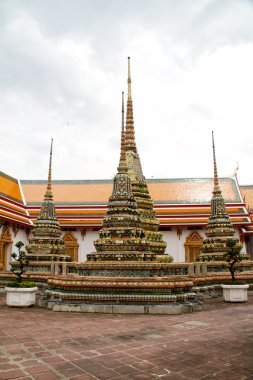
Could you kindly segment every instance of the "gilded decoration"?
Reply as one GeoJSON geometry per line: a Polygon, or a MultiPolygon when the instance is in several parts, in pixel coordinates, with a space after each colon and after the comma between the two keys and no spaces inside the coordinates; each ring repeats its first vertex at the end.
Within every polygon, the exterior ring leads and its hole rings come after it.
{"type": "Polygon", "coordinates": [[[7,269],[8,259],[8,253],[11,249],[13,241],[12,240],[11,234],[10,227],[9,225],[5,226],[4,226],[1,234],[0,241],[0,270],[7,269]]]}
{"type": "Polygon", "coordinates": [[[78,260],[78,251],[79,245],[77,240],[73,234],[69,231],[68,231],[64,234],[63,239],[66,248],[67,254],[67,255],[71,257],[71,261],[73,261],[77,262],[78,260]]]}
{"type": "Polygon", "coordinates": [[[188,262],[196,262],[198,257],[200,253],[200,250],[203,244],[203,239],[198,232],[194,230],[187,236],[185,244],[185,261],[188,262]]]}

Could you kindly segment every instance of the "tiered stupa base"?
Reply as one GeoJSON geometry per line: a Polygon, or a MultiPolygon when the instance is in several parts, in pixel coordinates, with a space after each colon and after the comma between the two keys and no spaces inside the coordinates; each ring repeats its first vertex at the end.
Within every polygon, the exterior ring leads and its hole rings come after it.
{"type": "MultiPolygon", "coordinates": [[[[68,276],[54,277],[48,280],[49,289],[46,291],[47,299],[45,300],[46,306],[54,311],[67,311],[113,313],[134,313],[157,314],[178,314],[189,312],[202,310],[202,305],[196,298],[196,294],[191,290],[194,285],[191,277],[180,275],[168,275],[172,270],[171,266],[164,263],[157,263],[131,262],[120,263],[110,262],[96,263],[92,262],[88,263],[70,264],[68,276]]],[[[182,273],[187,269],[182,266],[182,273]]]]}
{"type": "MultiPolygon", "coordinates": [[[[204,240],[203,245],[201,251],[202,251],[198,258],[199,261],[226,261],[225,255],[226,255],[228,250],[227,245],[227,240],[230,239],[237,240],[238,244],[240,244],[239,239],[235,237],[227,236],[224,236],[220,237],[208,237],[208,238],[204,240]]],[[[242,256],[245,256],[245,260],[249,257],[245,254],[241,253],[242,256]]]]}
{"type": "Polygon", "coordinates": [[[54,261],[65,262],[69,262],[71,261],[71,257],[67,255],[57,254],[48,254],[44,253],[46,254],[31,254],[27,255],[28,261],[29,259],[29,264],[33,263],[31,262],[46,261],[50,262],[54,261]]]}
{"type": "Polygon", "coordinates": [[[130,261],[128,260],[135,261],[154,261],[156,257],[156,254],[152,252],[129,251],[124,251],[115,253],[115,251],[107,251],[103,252],[95,252],[87,255],[87,260],[90,261],[130,261]]]}
{"type": "Polygon", "coordinates": [[[33,262],[44,261],[52,262],[53,261],[66,262],[70,262],[71,260],[71,256],[67,255],[65,246],[60,239],[56,239],[56,241],[52,239],[53,240],[45,242],[42,240],[39,242],[34,242],[29,244],[26,248],[28,253],[27,252],[27,257],[29,261],[29,263],[33,262]]]}

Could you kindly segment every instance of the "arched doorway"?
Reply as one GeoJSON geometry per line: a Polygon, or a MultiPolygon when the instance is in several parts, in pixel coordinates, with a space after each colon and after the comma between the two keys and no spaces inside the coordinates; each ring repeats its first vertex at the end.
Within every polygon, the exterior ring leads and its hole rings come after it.
{"type": "Polygon", "coordinates": [[[69,231],[67,231],[63,237],[64,242],[67,250],[67,255],[71,256],[71,260],[77,262],[78,260],[78,251],[79,245],[77,240],[73,234],[69,231]]]}
{"type": "Polygon", "coordinates": [[[9,262],[11,257],[11,253],[12,245],[13,242],[11,237],[10,228],[9,226],[5,226],[3,229],[0,239],[0,269],[5,269],[3,270],[9,269],[9,262]]]}
{"type": "Polygon", "coordinates": [[[203,244],[203,240],[202,238],[197,231],[196,232],[195,230],[191,232],[186,239],[185,246],[185,261],[188,262],[195,262],[200,254],[200,249],[203,244]]]}

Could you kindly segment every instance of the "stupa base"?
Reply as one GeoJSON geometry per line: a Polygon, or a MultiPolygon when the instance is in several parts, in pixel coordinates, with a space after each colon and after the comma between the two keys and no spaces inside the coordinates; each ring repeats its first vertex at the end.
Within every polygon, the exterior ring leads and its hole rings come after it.
{"type": "Polygon", "coordinates": [[[102,251],[98,252],[91,253],[87,255],[87,260],[88,262],[95,261],[154,261],[156,258],[156,254],[152,252],[140,251],[117,251],[119,252],[113,251],[106,251],[100,252],[102,251]]]}
{"type": "Polygon", "coordinates": [[[207,261],[225,261],[224,256],[227,253],[225,252],[204,252],[206,253],[202,253],[198,256],[198,260],[202,262],[207,261]]]}
{"type": "Polygon", "coordinates": [[[47,308],[57,312],[71,312],[94,313],[117,314],[141,314],[160,315],[164,314],[171,315],[175,315],[200,311],[203,309],[202,303],[197,300],[191,300],[189,301],[182,301],[165,304],[143,304],[139,305],[135,304],[95,303],[80,303],[61,301],[49,301],[47,304],[47,308]]]}
{"type": "Polygon", "coordinates": [[[60,276],[48,279],[48,284],[49,288],[45,293],[46,297],[43,301],[45,306],[55,311],[97,312],[100,313],[113,313],[161,314],[180,314],[185,312],[189,312],[202,310],[202,306],[201,302],[197,300],[196,293],[191,290],[194,285],[192,279],[187,276],[149,277],[109,277],[103,276],[99,277],[91,276],[71,276],[59,277],[60,276]]]}
{"type": "Polygon", "coordinates": [[[29,261],[29,263],[34,262],[43,262],[45,261],[50,262],[54,261],[53,262],[57,261],[58,262],[71,262],[71,257],[67,255],[57,254],[28,254],[27,257],[29,261]]]}

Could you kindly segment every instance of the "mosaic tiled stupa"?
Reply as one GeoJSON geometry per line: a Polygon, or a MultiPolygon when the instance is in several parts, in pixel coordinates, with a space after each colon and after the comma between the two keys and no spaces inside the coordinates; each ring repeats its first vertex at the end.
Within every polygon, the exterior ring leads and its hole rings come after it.
{"type": "Polygon", "coordinates": [[[130,65],[130,57],[128,57],[128,93],[127,102],[126,125],[125,138],[126,156],[126,160],[128,172],[131,182],[132,193],[137,203],[137,206],[140,212],[140,226],[145,230],[150,246],[151,251],[157,254],[163,254],[166,248],[166,244],[162,239],[162,234],[158,231],[159,225],[159,221],[156,217],[153,207],[153,202],[150,196],[145,178],[143,174],[140,160],[136,145],[135,138],[132,95],[130,65]]]}
{"type": "Polygon", "coordinates": [[[176,265],[158,260],[159,254],[164,253],[166,245],[162,240],[162,235],[157,231],[159,223],[154,214],[152,201],[149,194],[144,176],[143,176],[134,138],[134,133],[131,90],[130,67],[129,65],[128,87],[127,120],[126,131],[124,127],[124,118],[122,109],[122,123],[120,159],[117,172],[113,182],[113,191],[109,199],[107,212],[103,222],[103,227],[99,232],[99,237],[94,243],[97,252],[88,255],[88,261],[81,263],[67,263],[66,268],[66,276],[52,277],[48,280],[47,301],[47,307],[55,311],[67,310],[72,311],[117,313],[174,314],[202,310],[202,304],[196,300],[196,294],[191,291],[193,284],[193,279],[188,276],[188,265],[182,264],[176,265]]]}
{"type": "Polygon", "coordinates": [[[205,232],[206,234],[206,238],[203,242],[203,244],[199,258],[202,261],[211,260],[215,260],[219,261],[224,259],[224,255],[227,251],[226,244],[228,238],[237,239],[239,244],[239,239],[234,237],[235,231],[231,222],[228,214],[226,210],[225,202],[220,188],[218,175],[217,171],[217,167],[215,151],[214,136],[212,131],[213,160],[214,164],[214,186],[213,195],[211,201],[211,210],[205,232]]]}
{"type": "Polygon", "coordinates": [[[71,261],[71,257],[66,254],[66,248],[63,240],[61,237],[61,231],[59,223],[55,213],[55,207],[54,203],[51,183],[52,169],[52,155],[53,139],[51,142],[49,166],[47,189],[42,203],[39,217],[34,224],[34,228],[32,231],[32,236],[29,240],[29,243],[26,247],[29,261],[71,261]]]}
{"type": "Polygon", "coordinates": [[[132,193],[130,178],[127,172],[124,121],[124,95],[122,92],[122,118],[121,139],[120,160],[116,175],[113,182],[113,190],[112,195],[109,200],[106,216],[103,220],[103,227],[99,232],[99,237],[94,243],[97,253],[89,254],[87,260],[151,260],[155,258],[156,254],[151,252],[151,247],[150,242],[144,229],[140,227],[141,223],[140,211],[138,210],[136,201],[132,193]]]}

